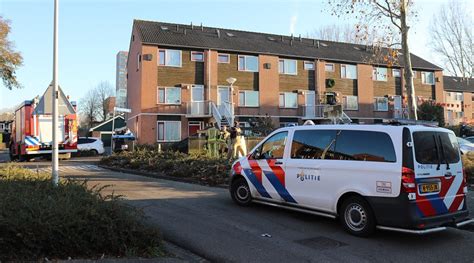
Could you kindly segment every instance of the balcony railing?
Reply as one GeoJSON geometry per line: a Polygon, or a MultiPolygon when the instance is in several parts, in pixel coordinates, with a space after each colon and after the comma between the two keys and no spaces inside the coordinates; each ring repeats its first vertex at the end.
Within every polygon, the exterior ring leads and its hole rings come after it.
{"type": "Polygon", "coordinates": [[[322,104],[320,105],[305,105],[301,106],[302,108],[302,118],[305,119],[323,119],[327,118],[340,117],[342,114],[342,106],[340,105],[332,105],[322,104]]]}
{"type": "Polygon", "coordinates": [[[186,103],[186,115],[189,116],[197,116],[195,117],[202,116],[211,116],[211,102],[209,101],[194,101],[186,103]]]}
{"type": "Polygon", "coordinates": [[[397,109],[393,109],[393,118],[396,119],[408,119],[409,115],[409,113],[408,108],[401,108],[397,109]]]}

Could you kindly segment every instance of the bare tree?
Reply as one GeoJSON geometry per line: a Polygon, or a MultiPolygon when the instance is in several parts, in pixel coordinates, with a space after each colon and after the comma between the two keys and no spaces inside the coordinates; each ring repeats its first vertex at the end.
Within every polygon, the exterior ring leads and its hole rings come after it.
{"type": "Polygon", "coordinates": [[[408,98],[409,118],[417,120],[417,106],[415,96],[413,81],[413,73],[408,41],[408,33],[410,28],[408,19],[416,15],[412,7],[412,0],[328,0],[333,15],[340,17],[345,16],[354,16],[359,22],[356,26],[357,37],[364,39],[369,39],[371,32],[377,32],[380,37],[373,43],[374,49],[375,59],[380,60],[389,65],[397,63],[400,53],[397,47],[401,46],[401,52],[403,57],[405,86],[408,98]]]}
{"type": "Polygon", "coordinates": [[[100,101],[100,117],[103,122],[107,119],[108,112],[109,113],[107,100],[108,98],[113,96],[114,94],[114,90],[110,82],[106,81],[102,81],[96,86],[95,91],[99,101],[100,101]]]}
{"type": "Polygon", "coordinates": [[[474,67],[473,62],[474,54],[473,29],[474,24],[472,14],[468,11],[468,7],[462,2],[453,0],[448,3],[443,5],[438,14],[433,18],[429,28],[432,35],[430,44],[433,51],[437,53],[441,57],[446,68],[450,74],[462,77],[474,77],[474,67]]]}
{"type": "Polygon", "coordinates": [[[347,24],[341,25],[333,24],[329,25],[323,26],[308,33],[308,37],[316,38],[317,39],[330,41],[350,43],[357,44],[367,45],[371,45],[376,42],[379,37],[376,31],[369,34],[362,36],[358,36],[357,25],[353,25],[347,24]]]}
{"type": "Polygon", "coordinates": [[[100,113],[101,109],[101,105],[95,89],[90,89],[86,94],[80,101],[79,107],[79,111],[81,116],[81,126],[83,126],[87,127],[87,129],[91,128],[94,123],[98,121],[98,116],[100,113]]]}
{"type": "Polygon", "coordinates": [[[22,65],[23,60],[21,54],[14,50],[14,46],[12,42],[8,40],[8,35],[11,29],[9,23],[9,21],[0,16],[0,77],[2,80],[5,87],[9,89],[21,87],[16,77],[16,71],[18,67],[22,65]]]}

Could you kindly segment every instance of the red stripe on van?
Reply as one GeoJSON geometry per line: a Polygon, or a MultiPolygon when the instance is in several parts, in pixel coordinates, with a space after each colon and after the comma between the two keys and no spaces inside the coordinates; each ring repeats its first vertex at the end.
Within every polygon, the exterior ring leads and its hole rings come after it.
{"type": "Polygon", "coordinates": [[[249,163],[253,173],[254,173],[259,182],[262,183],[262,170],[258,164],[257,161],[253,160],[248,160],[249,163]]]}
{"type": "Polygon", "coordinates": [[[285,187],[285,173],[283,169],[280,166],[276,165],[275,164],[276,160],[267,160],[269,166],[272,170],[275,175],[280,182],[283,187],[285,187]]]}
{"type": "Polygon", "coordinates": [[[441,183],[441,189],[439,195],[440,197],[444,199],[451,186],[454,181],[455,176],[454,178],[454,176],[448,179],[447,179],[444,177],[440,177],[441,183]]]}
{"type": "Polygon", "coordinates": [[[459,206],[464,199],[465,198],[464,191],[464,184],[461,184],[461,185],[456,194],[456,196],[454,200],[449,209],[449,212],[454,212],[458,210],[459,206]]]}
{"type": "Polygon", "coordinates": [[[434,209],[429,200],[425,197],[417,194],[416,201],[417,205],[419,209],[422,213],[424,217],[432,216],[437,214],[436,210],[434,209]]]}

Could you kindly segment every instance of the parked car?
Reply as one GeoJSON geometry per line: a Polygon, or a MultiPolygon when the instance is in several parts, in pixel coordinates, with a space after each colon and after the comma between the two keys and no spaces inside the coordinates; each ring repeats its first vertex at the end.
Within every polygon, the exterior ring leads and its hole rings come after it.
{"type": "Polygon", "coordinates": [[[77,147],[78,151],[89,151],[93,152],[96,155],[100,155],[104,153],[104,146],[102,141],[100,138],[92,137],[79,137],[78,140],[77,147]]]}
{"type": "Polygon", "coordinates": [[[468,153],[469,152],[474,151],[474,143],[473,143],[466,139],[458,137],[458,141],[460,149],[460,150],[463,155],[468,153]]]}
{"type": "Polygon", "coordinates": [[[460,155],[458,142],[454,132],[444,128],[416,125],[402,126],[380,125],[305,125],[301,126],[280,128],[269,135],[252,150],[250,154],[237,160],[232,166],[231,179],[229,188],[231,197],[238,205],[245,206],[253,202],[338,219],[349,233],[359,236],[368,236],[376,229],[396,231],[406,233],[423,234],[445,230],[447,226],[457,227],[474,222],[474,219],[470,219],[465,200],[467,191],[466,180],[460,155]]]}
{"type": "Polygon", "coordinates": [[[471,137],[462,138],[472,143],[474,143],[474,136],[469,136],[471,137]]]}

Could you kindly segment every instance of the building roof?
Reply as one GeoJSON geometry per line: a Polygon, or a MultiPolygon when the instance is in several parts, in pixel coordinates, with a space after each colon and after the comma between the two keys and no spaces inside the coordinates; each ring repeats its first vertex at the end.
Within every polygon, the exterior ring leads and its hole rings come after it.
{"type": "MultiPolygon", "coordinates": [[[[337,42],[271,34],[219,28],[195,26],[179,24],[138,20],[134,20],[134,26],[140,34],[141,41],[145,44],[161,45],[171,47],[181,47],[205,49],[211,49],[221,51],[229,51],[260,54],[268,54],[282,56],[345,62],[360,63],[367,63],[368,59],[374,53],[371,49],[365,45],[337,42]]],[[[412,68],[416,69],[437,70],[442,70],[442,68],[411,53],[412,68]]],[[[403,56],[399,57],[399,66],[403,66],[403,56]]]]}
{"type": "Polygon", "coordinates": [[[112,131],[112,123],[115,118],[114,125],[114,127],[115,129],[125,127],[126,125],[124,117],[120,115],[118,115],[113,118],[111,118],[101,123],[96,126],[89,129],[89,132],[96,131],[112,131]]]}
{"type": "Polygon", "coordinates": [[[457,77],[447,76],[443,76],[443,82],[444,90],[448,91],[463,92],[474,92],[474,78],[467,78],[457,77]]]}

